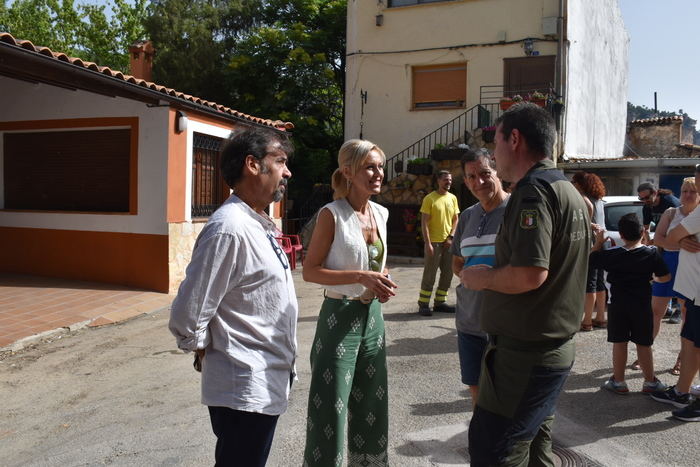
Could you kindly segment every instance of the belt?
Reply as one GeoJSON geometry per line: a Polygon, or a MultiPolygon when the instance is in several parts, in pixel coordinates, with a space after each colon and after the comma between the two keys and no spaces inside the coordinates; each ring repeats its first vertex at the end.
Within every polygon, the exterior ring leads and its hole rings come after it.
{"type": "Polygon", "coordinates": [[[351,297],[338,293],[325,289],[324,291],[324,295],[326,298],[346,300],[360,300],[360,296],[352,297],[351,297]]]}
{"type": "Polygon", "coordinates": [[[573,335],[563,338],[542,340],[540,341],[526,341],[502,335],[489,335],[489,342],[494,345],[497,345],[514,350],[533,351],[542,351],[551,350],[561,346],[572,339],[573,335]]]}

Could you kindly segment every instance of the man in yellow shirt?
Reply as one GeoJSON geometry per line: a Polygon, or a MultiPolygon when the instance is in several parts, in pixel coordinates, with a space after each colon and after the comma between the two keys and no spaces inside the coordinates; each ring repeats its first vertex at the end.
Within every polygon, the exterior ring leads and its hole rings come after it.
{"type": "Polygon", "coordinates": [[[440,312],[455,313],[455,308],[446,304],[447,297],[452,278],[451,264],[452,258],[450,248],[458,219],[459,209],[457,198],[449,192],[452,182],[452,177],[449,171],[441,170],[437,175],[438,189],[424,197],[420,211],[421,215],[422,234],[424,239],[424,254],[425,262],[418,303],[421,316],[432,316],[429,305],[438,268],[440,269],[440,277],[434,301],[433,311],[440,312]]]}

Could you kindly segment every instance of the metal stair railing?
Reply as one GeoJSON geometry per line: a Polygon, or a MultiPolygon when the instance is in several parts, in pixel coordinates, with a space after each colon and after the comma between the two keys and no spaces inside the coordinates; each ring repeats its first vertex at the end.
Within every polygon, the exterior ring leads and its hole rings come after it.
{"type": "Polygon", "coordinates": [[[446,146],[460,142],[465,142],[469,140],[469,133],[477,128],[492,125],[496,118],[501,112],[497,102],[496,104],[478,104],[472,107],[398,153],[387,159],[385,166],[385,183],[394,178],[401,172],[406,170],[409,159],[430,157],[430,151],[439,144],[446,146]],[[398,161],[402,161],[403,170],[397,171],[395,166],[398,161]]]}

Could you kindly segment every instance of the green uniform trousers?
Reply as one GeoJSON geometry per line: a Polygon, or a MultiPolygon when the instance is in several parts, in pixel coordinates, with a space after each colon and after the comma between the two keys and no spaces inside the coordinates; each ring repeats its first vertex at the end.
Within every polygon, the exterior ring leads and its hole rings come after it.
{"type": "Polygon", "coordinates": [[[469,442],[470,464],[475,467],[497,466],[520,467],[553,467],[551,428],[554,417],[556,403],[574,361],[575,345],[572,338],[534,342],[524,341],[503,336],[490,336],[490,342],[484,355],[479,385],[479,396],[471,421],[468,434],[469,442]]]}
{"type": "Polygon", "coordinates": [[[385,332],[380,303],[376,299],[366,306],[357,300],[332,299],[326,298],[322,305],[310,356],[312,374],[309,395],[306,441],[303,466],[341,466],[343,461],[344,433],[347,418],[349,466],[388,466],[387,450],[388,442],[388,404],[385,332]]]}
{"type": "Polygon", "coordinates": [[[433,289],[438,269],[440,270],[440,275],[434,303],[438,305],[444,303],[447,299],[448,291],[450,287],[453,274],[452,267],[452,254],[449,247],[442,243],[432,243],[434,254],[430,257],[425,256],[425,261],[421,283],[421,288],[418,300],[419,304],[429,304],[433,289]]]}

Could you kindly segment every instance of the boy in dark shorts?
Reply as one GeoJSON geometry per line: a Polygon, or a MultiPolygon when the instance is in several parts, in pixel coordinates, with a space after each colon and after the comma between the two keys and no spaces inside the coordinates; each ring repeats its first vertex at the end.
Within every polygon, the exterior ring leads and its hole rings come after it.
{"type": "Polygon", "coordinates": [[[636,214],[631,213],[621,217],[617,228],[625,245],[607,250],[601,250],[606,239],[603,230],[596,231],[596,240],[589,261],[592,267],[608,270],[608,280],[611,285],[611,300],[608,312],[608,342],[613,343],[613,375],[601,387],[618,394],[628,394],[629,390],[625,381],[628,341],[636,344],[638,359],[645,378],[642,391],[648,393],[664,389],[665,385],[654,376],[652,349],[653,339],[653,315],[651,305],[651,279],[661,283],[669,281],[671,276],[667,267],[656,248],[641,244],[643,227],[636,214]]]}

